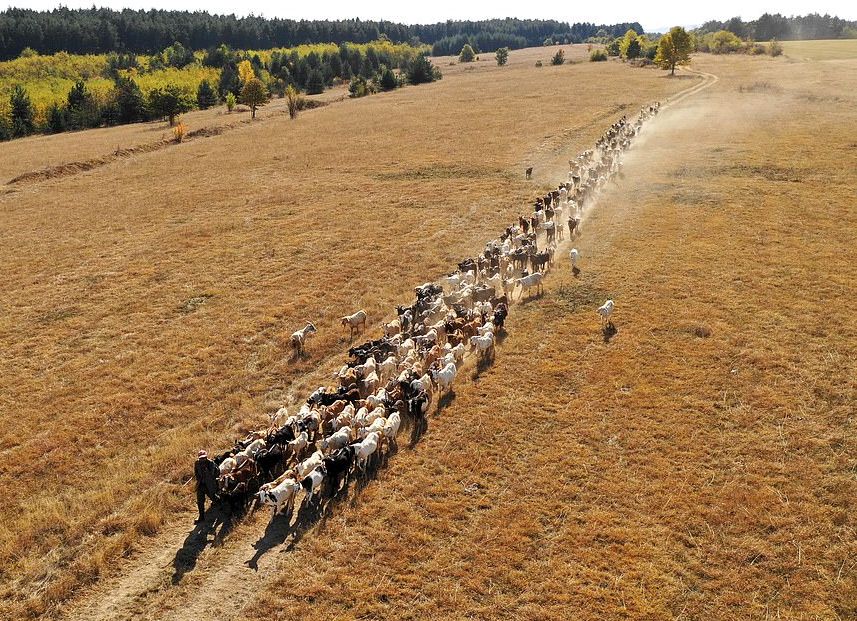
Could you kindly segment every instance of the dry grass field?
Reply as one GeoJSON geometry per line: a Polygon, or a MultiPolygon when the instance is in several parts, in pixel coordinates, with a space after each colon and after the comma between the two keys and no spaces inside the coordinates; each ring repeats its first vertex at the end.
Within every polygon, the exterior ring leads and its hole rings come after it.
{"type": "MultiPolygon", "coordinates": [[[[665,110],[630,155],[623,180],[601,197],[579,240],[582,274],[573,279],[564,261],[549,279],[546,296],[515,305],[494,365],[476,374],[472,368],[416,447],[402,449],[372,483],[352,492],[308,530],[290,531],[261,512],[227,534],[192,528],[190,466],[195,448],[223,446],[283,400],[304,395],[340,362],[345,345],[336,317],[362,306],[378,321],[418,283],[435,278],[494,235],[622,113],[700,83],[698,75],[667,79],[659,72],[608,62],[534,68],[552,49],[513,51],[509,68],[446,66],[443,82],[314,109],[292,123],[281,115],[68,177],[8,187],[0,199],[3,263],[0,317],[0,452],[3,456],[0,616],[17,619],[45,614],[73,619],[167,618],[602,619],[849,619],[857,617],[855,381],[857,369],[857,321],[847,305],[857,290],[856,138],[847,130],[857,122],[857,61],[796,62],[792,59],[698,57],[693,68],[718,76],[709,87],[665,110]],[[321,328],[306,360],[292,361],[284,337],[307,319],[321,328]],[[617,302],[617,334],[605,343],[593,309],[610,296],[617,302]],[[534,181],[523,181],[523,166],[535,165],[534,181]]],[[[58,137],[48,154],[99,152],[84,133],[58,137]]]]}

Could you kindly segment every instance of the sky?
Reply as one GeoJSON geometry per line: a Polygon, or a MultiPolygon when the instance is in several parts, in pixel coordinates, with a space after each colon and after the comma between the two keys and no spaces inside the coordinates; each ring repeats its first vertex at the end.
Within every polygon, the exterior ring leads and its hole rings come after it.
{"type": "Polygon", "coordinates": [[[712,19],[723,20],[738,16],[745,20],[755,19],[765,12],[789,15],[801,15],[812,12],[833,15],[857,21],[857,2],[853,0],[779,0],[772,2],[753,0],[722,0],[718,2],[658,2],[644,3],[637,0],[581,0],[576,8],[570,3],[547,0],[469,0],[433,0],[429,2],[415,2],[411,0],[377,0],[359,3],[343,0],[330,0],[294,3],[271,0],[238,3],[230,0],[66,0],[62,2],[47,0],[14,0],[7,3],[14,7],[48,10],[61,5],[71,8],[88,8],[94,5],[113,8],[203,10],[211,13],[245,15],[249,14],[296,19],[337,19],[358,17],[369,20],[386,20],[405,23],[432,23],[449,19],[481,19],[501,17],[548,19],[571,22],[617,23],[639,21],[648,32],[676,25],[695,26],[712,19]]]}

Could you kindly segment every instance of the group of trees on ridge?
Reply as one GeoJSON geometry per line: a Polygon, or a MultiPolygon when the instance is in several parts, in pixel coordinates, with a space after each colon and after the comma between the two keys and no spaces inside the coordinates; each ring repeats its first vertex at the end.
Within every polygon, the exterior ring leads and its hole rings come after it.
{"type": "Polygon", "coordinates": [[[18,83],[12,89],[6,114],[0,113],[0,140],[20,137],[39,132],[51,133],[165,118],[172,124],[178,115],[194,108],[204,109],[225,101],[230,111],[238,101],[247,104],[253,111],[271,96],[287,96],[289,90],[317,95],[336,82],[351,82],[351,96],[362,96],[378,90],[394,88],[405,82],[416,84],[440,79],[440,73],[424,55],[425,49],[404,45],[394,45],[385,39],[366,45],[315,46],[303,55],[295,49],[274,50],[264,53],[237,51],[222,44],[197,55],[177,42],[142,62],[133,54],[109,54],[105,60],[101,76],[113,80],[113,86],[105,93],[90,91],[82,79],[76,82],[63,101],[55,101],[45,110],[37,111],[25,87],[18,83]],[[166,67],[185,70],[199,65],[214,69],[217,80],[203,80],[193,87],[168,82],[143,92],[135,79],[149,71],[157,71],[166,67]]]}
{"type": "Polygon", "coordinates": [[[738,16],[723,22],[713,20],[705,23],[695,31],[699,35],[721,31],[729,31],[741,39],[754,41],[789,40],[828,39],[857,38],[857,21],[849,21],[833,16],[814,13],[803,16],[786,17],[780,14],[765,14],[755,20],[745,22],[738,16]]]}
{"type": "Polygon", "coordinates": [[[396,42],[439,44],[436,53],[456,54],[463,44],[459,36],[487,52],[503,47],[517,48],[542,44],[547,38],[562,43],[582,42],[600,30],[606,30],[616,36],[639,24],[600,26],[586,23],[570,24],[554,20],[495,19],[476,21],[449,21],[432,24],[407,25],[388,21],[267,19],[255,16],[213,15],[203,12],[127,9],[116,11],[106,8],[72,9],[62,7],[49,11],[11,8],[0,13],[0,60],[15,58],[28,47],[44,55],[64,51],[77,54],[118,52],[152,54],[177,41],[190,50],[198,50],[224,44],[237,49],[267,49],[315,43],[365,43],[378,39],[381,34],[396,42]]]}

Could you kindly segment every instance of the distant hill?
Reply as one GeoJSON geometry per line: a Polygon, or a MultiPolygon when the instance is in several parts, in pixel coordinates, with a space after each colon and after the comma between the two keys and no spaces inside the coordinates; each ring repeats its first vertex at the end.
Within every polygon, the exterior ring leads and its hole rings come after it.
{"type": "Polygon", "coordinates": [[[542,44],[547,40],[564,43],[581,42],[603,31],[610,36],[622,35],[628,28],[643,32],[638,22],[609,25],[582,23],[571,24],[553,20],[496,19],[477,21],[449,21],[425,25],[408,25],[385,21],[363,21],[359,19],[313,21],[213,15],[203,12],[149,10],[71,9],[60,7],[49,12],[12,8],[0,13],[0,60],[15,58],[28,47],[44,55],[63,51],[80,54],[95,54],[113,52],[154,53],[176,42],[190,49],[199,50],[225,44],[237,49],[266,49],[316,43],[367,43],[384,35],[394,42],[420,42],[435,45],[435,53],[459,53],[461,41],[474,43],[485,53],[503,46],[518,48],[542,44]]]}

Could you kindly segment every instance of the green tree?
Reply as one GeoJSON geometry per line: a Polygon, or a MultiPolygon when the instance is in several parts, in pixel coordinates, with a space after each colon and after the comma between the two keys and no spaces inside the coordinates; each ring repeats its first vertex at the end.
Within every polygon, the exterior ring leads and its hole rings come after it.
{"type": "Polygon", "coordinates": [[[231,113],[234,109],[236,105],[236,97],[232,92],[228,92],[225,98],[225,100],[228,112],[231,113]]]}
{"type": "Polygon", "coordinates": [[[409,83],[414,85],[424,83],[432,82],[441,79],[442,75],[439,69],[433,65],[427,57],[422,55],[417,55],[410,63],[407,68],[406,74],[409,83]]]}
{"type": "Polygon", "coordinates": [[[67,127],[65,111],[58,103],[54,102],[49,109],[47,115],[47,128],[52,133],[59,133],[65,131],[67,127]]]}
{"type": "Polygon", "coordinates": [[[551,59],[551,64],[557,66],[564,64],[565,60],[564,51],[565,50],[559,49],[551,59]]]}
{"type": "Polygon", "coordinates": [[[382,67],[378,83],[382,90],[391,90],[398,87],[398,81],[392,70],[385,66],[382,67]]]}
{"type": "Polygon", "coordinates": [[[221,71],[218,83],[218,91],[221,97],[226,97],[228,92],[233,94],[240,92],[240,82],[237,69],[237,65],[233,63],[227,63],[221,71]]]}
{"type": "Polygon", "coordinates": [[[620,48],[622,39],[616,38],[610,41],[606,46],[606,51],[609,56],[617,57],[621,55],[621,50],[620,48]]]}
{"type": "Polygon", "coordinates": [[[33,105],[27,92],[21,85],[16,85],[13,90],[10,97],[10,104],[11,132],[14,137],[20,137],[28,135],[34,131],[34,110],[33,105]]]}
{"type": "Polygon", "coordinates": [[[251,113],[251,119],[255,119],[256,109],[264,105],[269,101],[269,94],[264,84],[257,78],[253,77],[248,79],[242,88],[241,95],[241,102],[250,107],[251,113]]]}
{"type": "Polygon", "coordinates": [[[496,50],[495,55],[496,61],[498,66],[503,66],[507,63],[509,52],[509,47],[501,47],[496,50]]]}
{"type": "Polygon", "coordinates": [[[620,42],[620,53],[622,57],[629,60],[639,58],[641,51],[641,45],[637,33],[632,29],[628,29],[620,42]]]}
{"type": "Polygon", "coordinates": [[[476,55],[473,49],[469,43],[468,43],[463,46],[459,55],[459,62],[474,62],[476,55]]]}
{"type": "Polygon", "coordinates": [[[131,77],[121,77],[116,80],[115,95],[115,99],[119,122],[124,123],[130,123],[143,120],[146,116],[146,110],[145,99],[142,92],[136,82],[131,77]]]}
{"type": "Polygon", "coordinates": [[[321,94],[324,90],[324,79],[321,71],[317,69],[312,69],[308,75],[306,85],[306,92],[311,95],[316,94],[321,94]]]}
{"type": "Polygon", "coordinates": [[[67,100],[67,111],[68,119],[67,124],[70,129],[81,129],[85,128],[96,127],[100,124],[101,118],[97,103],[83,81],[79,79],[68,93],[67,100]]]}
{"type": "Polygon", "coordinates": [[[207,80],[201,81],[197,90],[197,106],[203,110],[207,109],[217,104],[217,96],[211,85],[207,80]]]}
{"type": "Polygon", "coordinates": [[[665,34],[660,38],[656,55],[654,61],[656,65],[663,69],[670,69],[673,76],[677,65],[684,65],[690,63],[690,54],[692,50],[692,45],[690,36],[683,28],[678,26],[672,28],[669,32],[665,34]]]}
{"type": "Polygon", "coordinates": [[[170,126],[174,126],[176,118],[179,114],[186,112],[192,109],[193,104],[191,99],[185,91],[175,84],[167,84],[166,86],[153,89],[149,94],[149,108],[155,116],[162,118],[167,118],[170,126]]]}

